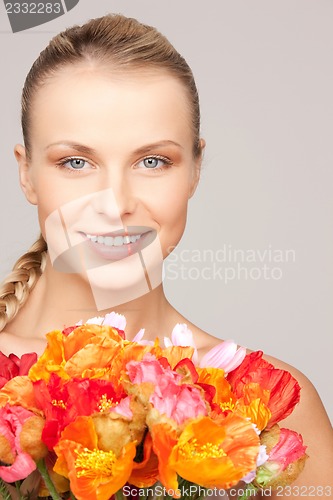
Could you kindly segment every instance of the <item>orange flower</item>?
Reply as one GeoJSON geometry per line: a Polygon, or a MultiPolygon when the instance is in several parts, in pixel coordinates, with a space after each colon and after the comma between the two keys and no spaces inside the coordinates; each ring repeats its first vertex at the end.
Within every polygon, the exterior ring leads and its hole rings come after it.
{"type": "Polygon", "coordinates": [[[159,480],[158,471],[158,461],[157,457],[153,451],[152,446],[152,438],[149,432],[146,436],[140,447],[142,447],[142,455],[143,453],[142,461],[133,463],[133,468],[132,473],[128,481],[130,484],[135,486],[139,488],[149,487],[155,484],[159,480]]]}
{"type": "Polygon", "coordinates": [[[235,403],[235,412],[245,418],[250,418],[251,422],[255,424],[259,430],[265,429],[271,418],[271,412],[268,407],[268,403],[270,398],[270,391],[262,389],[259,384],[251,383],[243,387],[243,397],[235,403]]]}
{"type": "Polygon", "coordinates": [[[230,414],[217,422],[212,421],[208,416],[191,422],[187,425],[179,437],[166,426],[162,424],[153,429],[153,438],[154,448],[160,462],[160,477],[162,482],[167,489],[178,490],[177,474],[188,481],[207,487],[229,488],[235,485],[248,473],[256,468],[256,461],[259,449],[259,439],[250,422],[234,414],[230,414]]]}
{"type": "Polygon", "coordinates": [[[185,347],[186,346],[169,346],[163,350],[163,357],[165,357],[168,361],[172,369],[175,369],[176,365],[180,363],[182,360],[187,359],[192,359],[194,352],[194,348],[189,346],[185,347]]]}
{"type": "MultiPolygon", "coordinates": [[[[110,367],[115,356],[122,347],[124,341],[115,328],[107,326],[93,325],[88,324],[80,326],[75,329],[67,336],[59,331],[54,331],[47,334],[48,343],[44,352],[33,367],[29,370],[29,377],[34,381],[42,379],[48,383],[51,373],[57,373],[58,376],[65,380],[75,377],[94,378],[107,378],[110,373],[110,367]]],[[[117,376],[113,369],[113,376],[117,376]]]]}
{"type": "Polygon", "coordinates": [[[69,478],[72,491],[78,500],[107,500],[125,484],[130,476],[136,451],[135,443],[131,442],[124,446],[120,455],[116,455],[113,450],[104,450],[99,447],[98,437],[91,417],[78,417],[75,421],[68,425],[63,432],[60,440],[55,448],[58,458],[54,468],[54,472],[69,478]]]}
{"type": "Polygon", "coordinates": [[[34,394],[33,385],[30,379],[26,376],[17,376],[6,383],[0,391],[0,407],[4,406],[7,404],[20,406],[33,412],[37,414],[43,415],[43,412],[39,408],[34,394]]]}
{"type": "Polygon", "coordinates": [[[43,353],[39,358],[36,364],[32,366],[29,372],[29,377],[32,381],[36,381],[42,379],[48,383],[51,373],[56,373],[65,380],[70,378],[64,370],[65,361],[63,340],[66,338],[60,330],[54,330],[46,335],[47,341],[47,345],[43,353]]]}
{"type": "MultiPolygon", "coordinates": [[[[172,490],[177,492],[178,487],[177,472],[170,466],[169,462],[171,453],[174,447],[177,443],[177,435],[176,430],[167,424],[163,423],[154,425],[151,429],[151,432],[153,440],[153,448],[158,458],[159,476],[161,483],[165,486],[167,490],[172,490]]],[[[180,495],[176,493],[175,497],[179,497],[180,495]]]]}
{"type": "Polygon", "coordinates": [[[207,384],[212,385],[215,389],[215,395],[213,399],[213,403],[219,404],[225,401],[229,401],[232,396],[231,388],[229,383],[225,378],[223,370],[218,368],[209,367],[207,368],[197,368],[199,375],[198,383],[207,384]]]}

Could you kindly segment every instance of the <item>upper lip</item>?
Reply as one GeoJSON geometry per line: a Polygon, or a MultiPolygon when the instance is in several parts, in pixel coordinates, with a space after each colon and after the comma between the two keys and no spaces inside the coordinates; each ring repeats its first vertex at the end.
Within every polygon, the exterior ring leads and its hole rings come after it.
{"type": "Polygon", "coordinates": [[[131,227],[128,227],[126,230],[122,229],[110,232],[105,232],[103,231],[97,232],[95,228],[93,231],[84,231],[84,234],[92,236],[102,236],[104,237],[109,236],[113,237],[120,236],[124,237],[127,236],[132,236],[141,235],[149,232],[154,231],[152,228],[144,226],[135,226],[131,227]]]}

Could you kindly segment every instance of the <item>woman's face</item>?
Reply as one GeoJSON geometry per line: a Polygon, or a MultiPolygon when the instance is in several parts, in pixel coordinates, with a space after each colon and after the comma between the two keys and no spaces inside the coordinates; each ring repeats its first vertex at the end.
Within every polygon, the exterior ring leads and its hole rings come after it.
{"type": "Polygon", "coordinates": [[[186,91],[177,79],[161,71],[116,73],[104,69],[75,66],[61,70],[38,90],[32,105],[30,136],[31,146],[30,160],[26,159],[23,147],[16,147],[16,155],[20,165],[21,183],[29,201],[37,205],[41,230],[48,244],[52,261],[74,246],[85,247],[85,266],[95,269],[109,263],[123,265],[129,256],[140,253],[144,248],[155,247],[161,259],[179,242],[185,227],[188,200],[197,185],[200,159],[193,159],[193,136],[190,111],[186,91]]]}

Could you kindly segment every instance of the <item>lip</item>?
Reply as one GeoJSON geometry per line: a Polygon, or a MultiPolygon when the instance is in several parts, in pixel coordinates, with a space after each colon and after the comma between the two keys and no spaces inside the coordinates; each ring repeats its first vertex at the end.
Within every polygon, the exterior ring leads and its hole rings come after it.
{"type": "Polygon", "coordinates": [[[146,226],[129,226],[125,229],[122,229],[110,232],[104,231],[105,230],[97,231],[96,232],[96,227],[94,230],[90,231],[81,231],[81,234],[85,235],[100,236],[106,237],[107,236],[115,237],[118,236],[130,236],[143,235],[148,232],[154,231],[156,231],[151,228],[146,226]]]}
{"type": "Polygon", "coordinates": [[[128,227],[128,228],[110,232],[97,232],[95,231],[91,232],[80,231],[85,243],[84,243],[87,249],[104,260],[115,261],[121,260],[141,251],[155,240],[157,234],[156,230],[145,226],[136,226],[134,227],[128,227]],[[102,243],[95,242],[88,238],[87,234],[91,236],[101,236],[105,237],[109,236],[113,237],[120,236],[135,236],[142,235],[139,239],[134,242],[130,242],[119,246],[108,246],[102,243]]]}

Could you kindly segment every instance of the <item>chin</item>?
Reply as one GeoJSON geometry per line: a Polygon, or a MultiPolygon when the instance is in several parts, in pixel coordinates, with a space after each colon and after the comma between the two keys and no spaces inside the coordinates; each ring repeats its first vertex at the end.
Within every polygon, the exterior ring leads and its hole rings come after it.
{"type": "Polygon", "coordinates": [[[121,304],[129,302],[145,295],[154,289],[162,283],[163,256],[158,237],[152,243],[141,251],[134,254],[121,260],[112,262],[108,262],[103,265],[87,270],[86,274],[93,294],[97,309],[100,310],[111,308],[121,304]]]}

